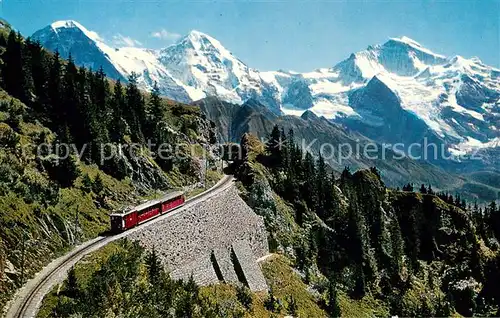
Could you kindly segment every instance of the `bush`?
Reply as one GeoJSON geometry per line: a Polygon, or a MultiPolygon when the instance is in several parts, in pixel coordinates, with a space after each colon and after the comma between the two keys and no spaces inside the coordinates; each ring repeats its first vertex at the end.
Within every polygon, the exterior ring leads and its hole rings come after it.
{"type": "Polygon", "coordinates": [[[247,310],[251,311],[253,306],[252,294],[248,288],[240,284],[237,288],[237,296],[238,300],[247,310]]]}

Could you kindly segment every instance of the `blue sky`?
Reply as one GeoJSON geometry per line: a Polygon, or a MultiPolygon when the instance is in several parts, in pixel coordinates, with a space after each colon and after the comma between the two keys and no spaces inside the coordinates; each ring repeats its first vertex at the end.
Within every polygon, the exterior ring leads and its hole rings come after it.
{"type": "Polygon", "coordinates": [[[44,0],[0,0],[0,16],[8,21],[24,35],[28,35],[56,20],[75,19],[89,29],[97,32],[109,42],[133,38],[145,47],[156,48],[167,46],[180,36],[195,28],[216,38],[235,55],[250,66],[262,70],[282,70],[309,71],[316,68],[332,66],[353,52],[361,50],[371,44],[384,43],[388,38],[407,35],[437,53],[448,55],[478,56],[484,63],[500,67],[500,0],[424,1],[372,1],[368,2],[322,1],[241,1],[171,1],[68,0],[64,1],[44,0]]]}

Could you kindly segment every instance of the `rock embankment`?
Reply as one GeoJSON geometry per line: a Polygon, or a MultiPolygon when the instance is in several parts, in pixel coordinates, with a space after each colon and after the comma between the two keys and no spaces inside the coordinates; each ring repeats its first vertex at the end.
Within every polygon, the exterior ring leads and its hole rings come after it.
{"type": "Polygon", "coordinates": [[[235,187],[231,187],[215,196],[170,217],[152,224],[132,233],[127,238],[137,240],[145,247],[149,249],[155,249],[173,278],[188,278],[191,274],[198,283],[203,285],[215,283],[220,281],[234,282],[238,277],[238,281],[247,285],[253,290],[265,290],[267,286],[256,260],[268,254],[268,248],[267,235],[262,218],[254,213],[252,209],[240,198],[235,187]]]}

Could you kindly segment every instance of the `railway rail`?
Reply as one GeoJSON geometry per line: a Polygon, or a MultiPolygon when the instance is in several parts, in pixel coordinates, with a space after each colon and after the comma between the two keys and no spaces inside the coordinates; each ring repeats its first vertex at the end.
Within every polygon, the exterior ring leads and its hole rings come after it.
{"type": "Polygon", "coordinates": [[[180,213],[190,207],[202,201],[206,200],[231,186],[233,182],[232,176],[224,176],[218,183],[211,188],[187,200],[184,205],[173,210],[169,213],[160,216],[129,230],[122,233],[110,236],[101,236],[94,239],[74,248],[71,252],[53,261],[40,272],[32,279],[26,283],[24,287],[18,292],[6,314],[6,318],[20,318],[35,317],[37,313],[44,296],[58,283],[63,281],[66,276],[69,269],[77,262],[86,255],[114,241],[127,236],[131,233],[149,225],[168,218],[175,214],[180,213]]]}

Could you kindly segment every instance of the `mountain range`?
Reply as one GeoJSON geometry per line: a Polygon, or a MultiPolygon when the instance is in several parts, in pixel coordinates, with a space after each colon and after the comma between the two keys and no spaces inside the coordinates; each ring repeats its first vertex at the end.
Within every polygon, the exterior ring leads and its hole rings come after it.
{"type": "Polygon", "coordinates": [[[251,68],[235,56],[216,39],[199,31],[192,31],[168,47],[157,50],[134,47],[111,47],[97,33],[90,31],[76,21],[57,21],[31,35],[49,50],[58,51],[63,58],[72,57],[76,64],[96,69],[102,67],[109,77],[125,81],[134,73],[142,89],[151,89],[157,82],[162,95],[180,102],[204,105],[205,112],[217,121],[216,113],[221,113],[220,105],[224,105],[226,118],[218,123],[237,120],[237,127],[229,127],[220,137],[227,140],[237,140],[250,123],[259,127],[261,133],[269,130],[269,122],[302,120],[317,116],[334,125],[337,133],[348,131],[380,144],[405,144],[431,142],[444,147],[446,154],[457,156],[455,161],[429,160],[447,170],[473,173],[484,170],[497,176],[500,169],[498,158],[500,146],[500,69],[483,64],[477,56],[469,59],[457,55],[450,57],[435,53],[408,37],[392,38],[380,45],[369,46],[364,50],[353,54],[333,66],[302,73],[287,71],[261,71],[251,68]],[[481,160],[473,161],[460,157],[476,151],[481,152],[481,160]],[[236,110],[226,105],[252,106],[252,111],[236,110]],[[255,117],[238,118],[244,114],[255,117]],[[222,102],[214,103],[212,97],[222,102]],[[257,125],[255,118],[262,118],[257,125]]]}
{"type": "Polygon", "coordinates": [[[216,39],[199,31],[192,31],[176,43],[160,50],[131,47],[112,48],[103,41],[96,32],[89,31],[77,21],[57,21],[34,33],[32,37],[50,50],[58,50],[62,57],[67,57],[71,54],[77,64],[94,68],[103,67],[108,76],[115,79],[125,79],[135,72],[142,88],[149,89],[157,82],[163,95],[182,102],[192,102],[208,96],[216,96],[225,101],[241,104],[250,99],[256,100],[278,114],[300,115],[306,110],[359,131],[368,137],[380,142],[419,142],[426,137],[444,142],[452,153],[459,154],[476,147],[496,147],[500,142],[500,70],[486,65],[477,58],[466,59],[460,56],[447,57],[435,53],[408,37],[393,38],[381,45],[369,46],[366,50],[352,54],[346,59],[332,67],[319,69],[306,73],[280,71],[262,72],[248,66],[236,57],[216,39]]]}

